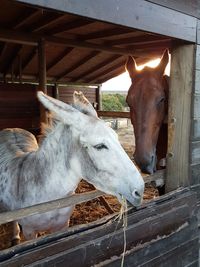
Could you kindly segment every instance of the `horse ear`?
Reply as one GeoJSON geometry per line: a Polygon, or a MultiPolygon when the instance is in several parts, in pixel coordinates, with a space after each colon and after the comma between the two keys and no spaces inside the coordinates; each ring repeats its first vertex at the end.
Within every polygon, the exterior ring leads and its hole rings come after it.
{"type": "Polygon", "coordinates": [[[87,115],[95,117],[98,117],[96,111],[92,105],[84,95],[82,92],[80,92],[74,91],[73,96],[73,102],[74,102],[73,106],[81,112],[87,115]]]}
{"type": "Polygon", "coordinates": [[[68,125],[74,126],[76,129],[81,130],[88,121],[88,116],[87,116],[78,110],[67,104],[59,100],[53,98],[47,95],[40,91],[37,94],[37,96],[39,100],[47,109],[55,114],[57,118],[61,120],[63,122],[68,125]]]}
{"type": "Polygon", "coordinates": [[[130,56],[129,57],[128,59],[127,59],[125,67],[128,72],[131,79],[133,79],[135,75],[135,74],[137,71],[137,65],[134,58],[130,56]]]}
{"type": "Polygon", "coordinates": [[[165,52],[164,52],[160,62],[156,69],[158,70],[156,71],[158,71],[160,75],[164,75],[164,72],[167,65],[169,61],[169,56],[168,49],[166,49],[165,52]]]}

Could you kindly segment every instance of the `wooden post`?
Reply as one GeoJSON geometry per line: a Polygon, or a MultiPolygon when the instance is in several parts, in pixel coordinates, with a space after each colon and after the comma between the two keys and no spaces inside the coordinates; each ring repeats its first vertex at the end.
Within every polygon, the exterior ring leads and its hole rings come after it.
{"type": "Polygon", "coordinates": [[[168,143],[167,164],[166,187],[166,192],[168,192],[177,189],[178,187],[185,186],[189,185],[189,148],[190,140],[191,104],[193,81],[194,56],[195,46],[191,44],[187,44],[185,45],[177,46],[172,49],[171,62],[171,71],[170,78],[169,99],[168,124],[168,143]]]}
{"type": "Polygon", "coordinates": [[[101,110],[101,106],[100,108],[101,102],[100,96],[101,90],[101,85],[99,85],[96,89],[96,98],[97,108],[95,109],[100,110],[101,110]]]}
{"type": "Polygon", "coordinates": [[[53,95],[52,95],[55,99],[59,99],[59,86],[56,82],[55,85],[53,87],[53,95]]]}
{"type": "MultiPolygon", "coordinates": [[[[45,41],[43,38],[38,44],[38,64],[39,74],[38,72],[39,80],[39,84],[38,89],[39,91],[43,91],[46,95],[47,94],[46,77],[46,60],[45,45],[45,41]]],[[[45,109],[41,104],[40,107],[40,121],[43,122],[47,122],[47,115],[45,109]]]]}
{"type": "Polygon", "coordinates": [[[22,61],[21,54],[19,54],[19,82],[22,83],[22,61]]]}

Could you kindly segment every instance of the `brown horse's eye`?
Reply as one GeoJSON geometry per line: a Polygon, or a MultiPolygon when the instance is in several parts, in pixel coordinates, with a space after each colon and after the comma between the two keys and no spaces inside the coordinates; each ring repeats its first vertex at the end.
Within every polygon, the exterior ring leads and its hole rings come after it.
{"type": "Polygon", "coordinates": [[[161,97],[157,103],[158,106],[162,104],[165,100],[165,97],[162,97],[162,99],[161,97]]]}
{"type": "Polygon", "coordinates": [[[165,98],[163,96],[160,100],[160,102],[164,102],[165,100],[165,98]]]}

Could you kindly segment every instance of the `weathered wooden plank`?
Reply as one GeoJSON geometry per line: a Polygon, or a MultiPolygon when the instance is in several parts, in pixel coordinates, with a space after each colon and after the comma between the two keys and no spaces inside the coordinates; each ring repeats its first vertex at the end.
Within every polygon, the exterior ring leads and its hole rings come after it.
{"type": "MultiPolygon", "coordinates": [[[[195,205],[195,194],[188,191],[183,190],[176,193],[170,194],[172,198],[168,201],[164,202],[159,202],[153,207],[151,203],[144,209],[143,207],[136,212],[128,214],[128,226],[126,231],[127,243],[127,250],[134,248],[139,249],[143,246],[137,244],[144,244],[148,251],[148,245],[152,246],[158,237],[164,237],[161,244],[162,251],[169,251],[176,247],[197,237],[197,223],[195,218],[193,218],[195,205]],[[152,243],[147,243],[152,241],[152,243]]],[[[17,255],[9,260],[2,263],[2,266],[7,266],[11,267],[18,266],[22,264],[36,264],[32,266],[50,266],[59,262],[58,266],[65,266],[67,265],[60,265],[62,261],[63,264],[67,262],[69,266],[90,266],[116,255],[120,255],[123,249],[123,230],[115,219],[114,222],[94,228],[76,235],[73,235],[67,238],[63,238],[54,242],[50,243],[45,246],[41,244],[42,246],[37,248],[35,241],[29,251],[21,253],[16,251],[17,255]],[[38,264],[45,264],[43,265],[36,265],[38,264]]],[[[158,255],[158,246],[155,246],[153,253],[146,257],[137,257],[141,260],[148,260],[148,256],[154,256],[158,255]]],[[[2,252],[0,256],[6,257],[6,254],[2,252]]]]}
{"type": "Polygon", "coordinates": [[[196,64],[195,68],[198,70],[200,70],[200,45],[196,45],[196,55],[195,56],[196,60],[196,64]]]}
{"type": "Polygon", "coordinates": [[[197,94],[193,95],[193,102],[192,113],[192,117],[195,118],[200,118],[200,94],[196,95],[197,94]]]}
{"type": "Polygon", "coordinates": [[[200,184],[200,164],[194,164],[196,165],[191,165],[190,168],[191,184],[193,185],[194,184],[200,184]]]}
{"type": "Polygon", "coordinates": [[[200,141],[200,118],[193,118],[195,119],[191,119],[191,137],[192,141],[200,141]]]}
{"type": "Polygon", "coordinates": [[[148,2],[152,2],[157,4],[160,5],[170,8],[174,10],[179,11],[182,13],[183,13],[194,16],[195,17],[199,17],[200,13],[199,7],[198,0],[189,0],[191,1],[185,0],[147,0],[148,2]]]}
{"type": "Polygon", "coordinates": [[[200,164],[200,141],[195,141],[197,142],[191,142],[191,149],[190,147],[191,155],[191,164],[195,165],[200,164]]]}
{"type": "Polygon", "coordinates": [[[1,214],[0,220],[0,224],[2,224],[8,222],[13,221],[14,218],[20,219],[29,216],[37,214],[39,214],[56,209],[62,208],[68,206],[72,206],[78,203],[80,203],[91,200],[104,194],[103,192],[96,190],[98,191],[84,193],[80,194],[75,194],[68,197],[55,200],[43,203],[17,210],[13,211],[9,211],[1,214]]]}
{"type": "MultiPolygon", "coordinates": [[[[74,205],[77,204],[88,201],[95,198],[102,196],[104,193],[98,190],[94,191],[85,193],[72,195],[67,197],[39,204],[30,207],[26,207],[18,210],[5,212],[6,213],[1,213],[0,221],[0,225],[1,224],[12,221],[18,219],[24,218],[24,217],[42,213],[56,209],[74,205]]],[[[154,182],[159,185],[159,186],[164,184],[164,171],[159,171],[154,175],[150,175],[144,178],[145,183],[149,183],[154,182]]]]}
{"type": "Polygon", "coordinates": [[[166,193],[177,188],[180,186],[187,186],[189,183],[189,161],[190,127],[190,112],[193,80],[194,58],[194,52],[195,48],[194,45],[184,45],[182,46],[175,47],[172,51],[171,72],[170,77],[169,103],[168,126],[168,146],[167,165],[166,188],[166,193]]]}
{"type": "Polygon", "coordinates": [[[42,0],[20,0],[20,2],[31,4],[62,11],[95,19],[133,28],[153,32],[194,42],[196,41],[196,18],[192,17],[170,9],[153,4],[143,0],[138,1],[136,0],[127,0],[121,1],[109,0],[111,1],[103,0],[99,1],[85,0],[81,1],[77,0],[71,1],[67,0],[57,1],[46,0],[45,2],[42,0]]]}
{"type": "Polygon", "coordinates": [[[119,118],[130,118],[130,112],[125,112],[109,111],[105,111],[101,110],[97,112],[98,114],[98,116],[103,117],[119,118]]]}
{"type": "MultiPolygon", "coordinates": [[[[198,69],[196,69],[195,72],[195,77],[194,92],[196,94],[200,94],[200,70],[198,69]]],[[[200,53],[199,56],[200,58],[200,53]]]]}
{"type": "MultiPolygon", "coordinates": [[[[145,267],[153,267],[157,266],[162,267],[182,267],[180,266],[190,267],[188,266],[198,267],[198,238],[194,238],[194,239],[189,241],[182,244],[178,244],[170,250],[166,250],[164,246],[163,248],[163,244],[167,243],[162,238],[156,242],[148,244],[147,247],[142,248],[138,251],[130,250],[125,257],[124,265],[128,267],[136,266],[145,267]],[[145,260],[148,256],[149,260],[145,260]],[[145,257],[141,255],[145,255],[145,257]]],[[[100,265],[103,266],[112,267],[119,266],[122,260],[119,256],[118,259],[110,260],[104,265],[100,265]]],[[[168,243],[173,238],[168,237],[168,243]]],[[[184,232],[181,233],[184,234],[184,232]]]]}
{"type": "Polygon", "coordinates": [[[197,44],[200,44],[200,21],[198,18],[197,23],[197,44]]]}

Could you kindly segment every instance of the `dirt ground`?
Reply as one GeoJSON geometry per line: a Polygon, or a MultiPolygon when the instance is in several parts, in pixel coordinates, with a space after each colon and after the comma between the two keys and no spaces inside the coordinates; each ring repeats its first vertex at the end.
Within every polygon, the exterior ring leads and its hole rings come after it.
{"type": "MultiPolygon", "coordinates": [[[[107,210],[102,202],[101,202],[99,198],[84,203],[76,205],[76,206],[70,220],[70,226],[91,222],[101,218],[109,214],[108,210],[107,210]]],[[[124,148],[128,155],[132,158],[133,151],[134,147],[134,143],[133,132],[132,127],[129,121],[125,127],[116,130],[119,136],[119,140],[124,148]]],[[[0,250],[10,247],[11,243],[11,226],[9,223],[0,226],[0,250]]],[[[146,185],[144,196],[144,201],[148,201],[148,200],[152,199],[158,195],[157,189],[150,185],[146,185]]],[[[103,198],[105,198],[111,208],[114,212],[118,212],[120,209],[120,204],[116,198],[112,196],[107,195],[103,198]]],[[[90,185],[86,181],[81,181],[78,188],[77,188],[76,192],[79,193],[87,192],[92,190],[90,185]]]]}

